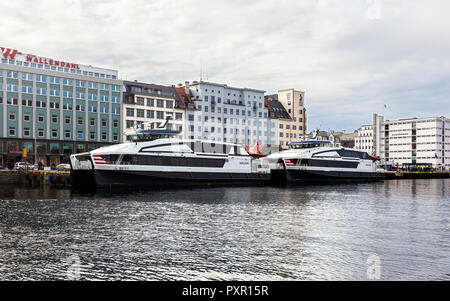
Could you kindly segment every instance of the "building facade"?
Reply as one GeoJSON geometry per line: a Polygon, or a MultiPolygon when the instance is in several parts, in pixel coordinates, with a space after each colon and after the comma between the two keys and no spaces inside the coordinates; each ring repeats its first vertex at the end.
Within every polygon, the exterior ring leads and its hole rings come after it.
{"type": "Polygon", "coordinates": [[[374,151],[374,126],[372,125],[364,125],[359,128],[357,132],[357,136],[354,141],[355,149],[360,150],[366,151],[367,153],[372,154],[374,151]]]}
{"type": "Polygon", "coordinates": [[[306,111],[304,97],[305,93],[294,89],[279,90],[278,93],[273,95],[267,95],[265,99],[280,102],[288,114],[290,118],[279,118],[279,144],[282,149],[287,149],[290,142],[299,141],[302,136],[306,133],[306,111]]]}
{"type": "Polygon", "coordinates": [[[374,143],[376,155],[381,157],[384,162],[392,162],[402,167],[414,165],[428,165],[438,169],[450,170],[450,119],[443,117],[402,119],[390,121],[384,121],[382,117],[375,114],[374,119],[376,123],[374,127],[374,135],[376,139],[374,143]],[[375,146],[379,145],[378,150],[375,146]]]}
{"type": "Polygon", "coordinates": [[[125,130],[131,130],[135,124],[150,123],[156,128],[160,124],[164,122],[170,115],[170,119],[167,128],[180,131],[179,139],[186,137],[186,111],[188,107],[179,96],[175,87],[169,86],[159,85],[128,81],[124,81],[123,108],[123,122],[125,130]]]}
{"type": "Polygon", "coordinates": [[[12,167],[16,161],[21,161],[24,148],[28,156],[24,159],[30,162],[41,162],[47,166],[56,165],[62,162],[68,162],[69,154],[91,150],[101,146],[120,142],[120,135],[122,131],[121,118],[122,81],[118,79],[118,71],[89,66],[22,53],[13,49],[1,48],[0,73],[0,149],[1,157],[0,166],[12,167]]]}
{"type": "Polygon", "coordinates": [[[201,81],[199,82],[195,81],[191,84],[185,82],[185,88],[188,87],[192,95],[196,110],[187,114],[187,137],[194,139],[207,139],[215,141],[238,143],[245,145],[253,145],[257,143],[264,145],[268,145],[277,144],[277,121],[268,117],[268,110],[264,102],[264,91],[255,89],[231,87],[227,85],[201,81]]]}

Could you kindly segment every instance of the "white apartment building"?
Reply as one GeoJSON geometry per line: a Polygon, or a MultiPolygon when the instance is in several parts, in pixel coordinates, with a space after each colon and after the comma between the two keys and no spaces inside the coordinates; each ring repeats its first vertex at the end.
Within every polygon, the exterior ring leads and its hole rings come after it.
{"type": "Polygon", "coordinates": [[[194,139],[207,139],[215,141],[232,142],[239,143],[245,145],[253,145],[257,143],[264,145],[273,144],[278,145],[278,125],[277,120],[268,118],[268,109],[265,105],[264,100],[264,91],[255,89],[231,87],[227,85],[201,81],[200,82],[194,81],[191,85],[187,82],[184,84],[190,89],[195,106],[197,110],[188,112],[187,115],[187,137],[194,139]]]}
{"type": "Polygon", "coordinates": [[[178,97],[174,86],[167,86],[128,81],[124,81],[124,99],[122,113],[123,123],[125,131],[132,129],[135,124],[150,123],[156,127],[165,121],[168,116],[172,117],[167,128],[180,131],[180,138],[185,137],[185,114],[186,110],[183,104],[178,97]]]}
{"type": "Polygon", "coordinates": [[[374,126],[372,125],[364,125],[359,128],[357,132],[357,136],[355,139],[355,144],[354,148],[358,150],[362,150],[368,152],[366,153],[372,154],[372,153],[374,149],[373,145],[374,141],[374,126]]]}
{"type": "Polygon", "coordinates": [[[442,168],[446,170],[450,170],[450,119],[443,117],[402,119],[390,121],[384,121],[382,116],[374,115],[375,124],[374,130],[375,136],[374,144],[376,155],[381,157],[383,161],[390,161],[403,167],[409,165],[415,164],[420,165],[431,165],[435,168],[442,168]]]}

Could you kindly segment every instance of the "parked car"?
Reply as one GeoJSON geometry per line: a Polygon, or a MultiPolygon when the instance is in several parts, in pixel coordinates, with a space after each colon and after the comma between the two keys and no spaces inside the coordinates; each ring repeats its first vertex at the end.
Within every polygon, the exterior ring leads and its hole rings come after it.
{"type": "Polygon", "coordinates": [[[70,168],[70,164],[63,163],[61,164],[60,164],[56,166],[56,170],[61,171],[70,171],[71,167],[70,168]]]}
{"type": "Polygon", "coordinates": [[[34,165],[27,162],[16,162],[14,168],[14,170],[32,170],[34,169],[34,165]]]}

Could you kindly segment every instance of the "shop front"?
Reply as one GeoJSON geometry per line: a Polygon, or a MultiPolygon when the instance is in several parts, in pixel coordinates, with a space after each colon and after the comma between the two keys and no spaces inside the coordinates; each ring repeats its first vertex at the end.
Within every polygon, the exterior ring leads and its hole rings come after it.
{"type": "Polygon", "coordinates": [[[111,144],[104,144],[83,142],[77,143],[78,142],[46,141],[37,140],[36,144],[33,140],[13,139],[0,139],[0,167],[4,168],[13,169],[16,162],[28,162],[33,164],[37,164],[41,163],[44,166],[53,168],[62,163],[70,163],[70,155],[74,153],[81,153],[93,150],[111,144]],[[25,150],[26,155],[24,158],[23,156],[25,150]]]}

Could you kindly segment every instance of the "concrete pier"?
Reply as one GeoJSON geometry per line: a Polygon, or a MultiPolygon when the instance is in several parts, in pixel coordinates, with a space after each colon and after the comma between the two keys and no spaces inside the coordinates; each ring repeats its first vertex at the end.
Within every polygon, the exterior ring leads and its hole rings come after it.
{"type": "Polygon", "coordinates": [[[54,188],[71,188],[71,183],[70,172],[59,171],[41,170],[24,171],[16,170],[2,170],[0,173],[0,185],[28,185],[32,187],[39,187],[48,186],[54,188]]]}
{"type": "Polygon", "coordinates": [[[443,178],[450,178],[450,172],[385,172],[385,178],[386,180],[395,179],[424,179],[443,178]]]}

